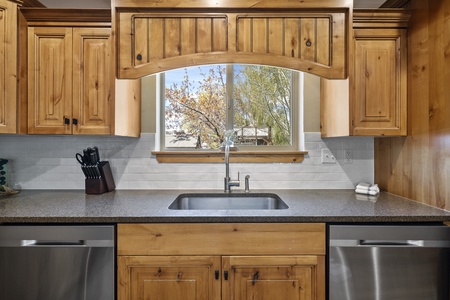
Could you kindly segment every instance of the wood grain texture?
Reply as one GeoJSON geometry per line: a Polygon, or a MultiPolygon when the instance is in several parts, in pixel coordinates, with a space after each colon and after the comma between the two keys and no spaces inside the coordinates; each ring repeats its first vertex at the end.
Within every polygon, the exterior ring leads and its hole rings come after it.
{"type": "Polygon", "coordinates": [[[366,135],[397,136],[406,135],[407,129],[407,81],[406,34],[406,29],[389,29],[378,28],[374,29],[354,29],[355,46],[354,61],[355,65],[351,79],[355,83],[351,83],[352,88],[351,101],[353,105],[353,135],[366,135]]]}
{"type": "Polygon", "coordinates": [[[225,256],[223,259],[223,270],[229,270],[230,277],[229,280],[223,282],[223,299],[233,299],[237,300],[256,299],[281,299],[285,300],[306,299],[312,299],[321,300],[325,299],[325,256],[259,256],[255,257],[247,256],[225,256]]]}
{"type": "Polygon", "coordinates": [[[407,36],[406,25],[410,14],[403,10],[384,9],[380,10],[355,10],[353,20],[353,40],[350,47],[349,80],[333,80],[321,79],[321,137],[332,137],[353,135],[370,136],[399,136],[406,135],[407,129],[407,36]]]}
{"type": "Polygon", "coordinates": [[[118,255],[251,255],[281,255],[294,254],[325,255],[325,224],[257,224],[247,223],[245,224],[198,224],[159,224],[118,224],[118,255]]]}
{"type": "MultiPolygon", "coordinates": [[[[301,163],[304,159],[304,155],[308,153],[304,151],[277,151],[279,152],[273,151],[268,152],[260,151],[238,151],[230,153],[230,162],[235,163],[243,163],[247,162],[258,163],[301,163]]],[[[217,151],[203,151],[199,152],[187,151],[152,151],[152,154],[156,156],[157,162],[162,163],[224,163],[224,153],[217,151]]]]}
{"type": "Polygon", "coordinates": [[[72,28],[30,27],[28,31],[28,78],[29,82],[28,89],[28,133],[33,134],[72,134],[71,126],[64,123],[65,118],[71,118],[72,114],[72,28]]]}
{"type": "Polygon", "coordinates": [[[7,0],[0,0],[0,86],[0,133],[19,133],[20,110],[20,100],[17,92],[18,80],[18,67],[17,63],[18,59],[18,45],[17,40],[18,34],[17,23],[18,25],[17,10],[17,4],[7,0]]]}
{"type": "Polygon", "coordinates": [[[409,120],[409,136],[404,138],[375,139],[375,180],[383,190],[413,199],[422,203],[450,210],[450,106],[448,85],[450,81],[450,58],[449,54],[450,40],[450,0],[426,1],[414,0],[409,4],[412,15],[408,32],[409,37],[408,58],[408,98],[409,120]]]}
{"type": "Polygon", "coordinates": [[[215,300],[221,300],[221,281],[215,279],[215,270],[219,271],[221,267],[219,256],[118,256],[118,300],[158,299],[159,300],[202,300],[206,299],[215,300]]]}
{"type": "Polygon", "coordinates": [[[280,0],[276,1],[270,0],[233,0],[221,1],[199,0],[150,0],[112,0],[112,7],[137,8],[147,7],[160,8],[241,8],[247,8],[249,7],[258,8],[322,8],[327,9],[332,8],[353,7],[353,0],[304,0],[300,1],[292,0],[280,0]]]}
{"type": "Polygon", "coordinates": [[[347,49],[349,20],[348,9],[344,8],[327,11],[323,9],[312,11],[292,10],[286,11],[265,9],[256,11],[254,7],[243,9],[222,9],[206,10],[207,6],[203,8],[186,10],[152,8],[145,6],[135,11],[129,9],[118,10],[115,25],[119,45],[118,50],[118,78],[136,78],[172,69],[205,64],[224,63],[244,63],[270,65],[300,70],[329,78],[346,78],[347,49]]]}
{"type": "Polygon", "coordinates": [[[112,124],[114,94],[112,88],[112,78],[110,74],[112,73],[111,62],[113,59],[111,56],[111,30],[107,28],[73,28],[73,112],[72,117],[78,120],[77,125],[73,125],[73,134],[112,134],[112,124]]]}
{"type": "MultiPolygon", "coordinates": [[[[19,24],[20,32],[20,95],[22,107],[29,108],[19,111],[20,115],[28,113],[28,122],[21,122],[20,128],[27,126],[30,134],[40,133],[47,134],[112,134],[136,137],[140,135],[141,105],[140,80],[116,80],[114,71],[116,67],[115,50],[115,36],[111,29],[111,10],[99,9],[53,9],[23,8],[19,24]],[[37,103],[31,103],[37,99],[36,93],[52,89],[55,94],[59,89],[62,96],[55,101],[56,107],[69,98],[63,115],[70,119],[70,125],[61,126],[56,130],[50,126],[45,125],[36,130],[35,121],[37,103]],[[67,49],[54,57],[49,57],[48,61],[56,59],[59,63],[53,65],[52,69],[65,68],[66,74],[54,74],[53,80],[57,83],[50,88],[50,74],[37,74],[51,67],[39,58],[45,54],[38,49],[40,37],[28,38],[28,31],[33,32],[37,27],[43,39],[55,41],[63,35],[65,31],[70,32],[70,36],[67,40],[67,49]],[[72,131],[73,118],[79,121],[72,131]],[[43,84],[42,88],[36,85],[43,84]],[[41,68],[40,63],[45,63],[41,68]]],[[[56,51],[58,47],[51,45],[48,41],[49,49],[56,51]]],[[[58,117],[62,122],[60,108],[56,108],[59,113],[58,117]]],[[[26,133],[26,129],[21,129],[21,133],[26,133]]]]}

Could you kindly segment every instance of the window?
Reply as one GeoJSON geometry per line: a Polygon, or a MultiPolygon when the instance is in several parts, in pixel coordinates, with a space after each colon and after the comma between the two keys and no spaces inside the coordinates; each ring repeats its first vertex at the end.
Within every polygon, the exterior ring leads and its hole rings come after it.
{"type": "Polygon", "coordinates": [[[257,151],[277,151],[284,150],[289,151],[298,150],[299,123],[298,119],[299,93],[298,83],[299,73],[288,69],[258,65],[232,65],[218,64],[192,67],[165,72],[161,77],[161,88],[162,108],[161,123],[164,132],[161,136],[161,148],[166,151],[189,150],[206,150],[219,149],[223,140],[223,135],[226,130],[234,130],[236,137],[235,143],[240,150],[257,151]]]}

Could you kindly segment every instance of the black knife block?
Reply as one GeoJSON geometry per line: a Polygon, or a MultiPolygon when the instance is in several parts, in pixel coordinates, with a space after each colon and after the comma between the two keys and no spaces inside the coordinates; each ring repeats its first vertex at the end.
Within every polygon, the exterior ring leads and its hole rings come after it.
{"type": "Polygon", "coordinates": [[[108,161],[99,162],[98,167],[101,177],[99,178],[85,178],[85,190],[86,194],[101,194],[115,190],[115,185],[110,166],[108,161]]]}

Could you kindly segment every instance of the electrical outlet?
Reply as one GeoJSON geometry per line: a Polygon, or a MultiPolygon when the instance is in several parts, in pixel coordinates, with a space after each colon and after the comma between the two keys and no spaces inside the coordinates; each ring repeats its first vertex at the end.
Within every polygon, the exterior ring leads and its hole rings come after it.
{"type": "Polygon", "coordinates": [[[344,160],[345,163],[347,164],[351,164],[353,161],[353,155],[352,150],[344,150],[345,155],[344,160]]]}
{"type": "Polygon", "coordinates": [[[336,159],[332,153],[329,149],[322,149],[321,163],[324,164],[334,164],[336,163],[336,159]]]}

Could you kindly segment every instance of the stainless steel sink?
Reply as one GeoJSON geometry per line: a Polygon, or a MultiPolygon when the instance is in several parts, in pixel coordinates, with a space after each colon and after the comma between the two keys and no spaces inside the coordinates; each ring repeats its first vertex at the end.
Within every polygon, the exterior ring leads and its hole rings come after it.
{"type": "Polygon", "coordinates": [[[268,193],[248,194],[243,193],[239,194],[226,194],[222,193],[212,194],[181,194],[170,204],[169,209],[176,210],[270,210],[285,209],[289,208],[285,202],[275,194],[268,193]]]}

